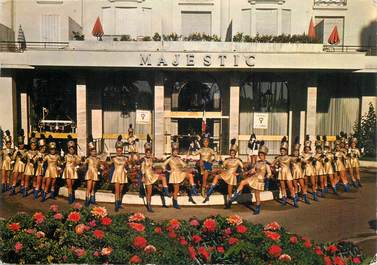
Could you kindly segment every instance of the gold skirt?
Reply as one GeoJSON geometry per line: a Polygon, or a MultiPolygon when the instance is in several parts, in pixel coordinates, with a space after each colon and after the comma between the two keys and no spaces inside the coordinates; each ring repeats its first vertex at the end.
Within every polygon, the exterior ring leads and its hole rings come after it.
{"type": "Polygon", "coordinates": [[[118,169],[115,169],[112,178],[112,183],[118,183],[123,184],[128,183],[127,175],[126,171],[122,168],[118,169]]]}
{"type": "Polygon", "coordinates": [[[289,169],[290,168],[280,168],[280,170],[278,176],[278,180],[293,180],[291,172],[289,169]]]}
{"type": "Polygon", "coordinates": [[[321,175],[325,175],[325,170],[322,163],[321,163],[317,161],[315,168],[316,174],[317,176],[321,175]]]}
{"type": "Polygon", "coordinates": [[[222,172],[220,175],[221,179],[222,179],[229,185],[231,185],[236,186],[237,184],[237,176],[231,173],[226,172],[222,172]]]}
{"type": "Polygon", "coordinates": [[[11,159],[7,158],[4,160],[3,159],[2,168],[2,169],[8,171],[12,170],[12,168],[11,159]]]}
{"type": "Polygon", "coordinates": [[[345,167],[343,163],[339,158],[336,162],[336,170],[337,172],[342,171],[346,170],[345,169],[345,167]]]}
{"type": "Polygon", "coordinates": [[[352,167],[351,163],[351,159],[346,159],[345,168],[347,169],[352,167]]]}
{"type": "Polygon", "coordinates": [[[43,166],[39,164],[37,167],[35,174],[35,176],[44,176],[44,173],[43,166]]]}
{"type": "Polygon", "coordinates": [[[358,158],[351,158],[351,167],[354,168],[359,168],[360,167],[360,163],[358,158]]]}
{"type": "Polygon", "coordinates": [[[160,175],[152,173],[148,173],[144,175],[144,184],[147,185],[151,185],[153,184],[158,180],[159,176],[160,175]]]}
{"type": "Polygon", "coordinates": [[[66,167],[64,170],[62,178],[65,179],[78,179],[78,177],[76,168],[72,167],[66,167]]]}
{"type": "Polygon", "coordinates": [[[185,172],[170,172],[169,181],[169,183],[174,184],[178,184],[182,183],[185,179],[187,175],[187,173],[185,172]]]}
{"type": "Polygon", "coordinates": [[[30,176],[34,176],[34,164],[33,164],[29,162],[28,162],[25,167],[25,170],[24,175],[30,176]]]}
{"type": "Polygon", "coordinates": [[[98,172],[99,171],[95,168],[88,168],[88,169],[85,176],[85,180],[99,181],[98,172]]]}
{"type": "Polygon", "coordinates": [[[252,189],[260,191],[264,191],[264,178],[263,176],[255,175],[253,176],[248,178],[247,180],[249,185],[252,189]]]}
{"type": "Polygon", "coordinates": [[[304,178],[304,175],[302,170],[293,170],[292,173],[292,178],[295,180],[304,178]]]}
{"type": "Polygon", "coordinates": [[[325,174],[330,175],[334,174],[333,166],[332,166],[331,162],[326,162],[324,165],[325,174]]]}
{"type": "Polygon", "coordinates": [[[306,163],[304,174],[306,176],[312,176],[316,174],[314,169],[311,163],[307,164],[306,163]]]}
{"type": "Polygon", "coordinates": [[[14,167],[13,172],[16,173],[24,173],[25,169],[25,165],[24,163],[20,161],[16,161],[14,165],[14,167]]]}
{"type": "Polygon", "coordinates": [[[57,178],[58,176],[58,171],[57,167],[47,167],[45,174],[45,178],[57,178]]]}

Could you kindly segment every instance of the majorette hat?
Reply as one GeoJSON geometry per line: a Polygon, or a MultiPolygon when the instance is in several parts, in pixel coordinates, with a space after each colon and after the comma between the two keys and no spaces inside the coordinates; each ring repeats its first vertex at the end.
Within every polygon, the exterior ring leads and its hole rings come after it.
{"type": "Polygon", "coordinates": [[[286,136],[284,136],[281,140],[280,150],[281,149],[289,150],[288,149],[288,142],[286,136]]]}
{"type": "Polygon", "coordinates": [[[337,146],[341,143],[340,138],[340,136],[338,135],[336,135],[335,146],[337,146]]]}
{"type": "Polygon", "coordinates": [[[134,131],[133,126],[132,128],[132,124],[129,124],[128,133],[133,133],[134,131]]]}
{"type": "Polygon", "coordinates": [[[250,136],[248,143],[248,148],[252,150],[253,150],[257,149],[257,145],[256,136],[253,132],[250,136]]]}
{"type": "Polygon", "coordinates": [[[173,136],[172,139],[173,140],[171,144],[172,151],[173,150],[179,149],[179,147],[178,136],[173,136]]]}
{"type": "Polygon", "coordinates": [[[73,140],[72,136],[70,135],[67,136],[68,140],[67,145],[68,148],[73,147],[74,149],[76,145],[74,141],[73,140]]]}
{"type": "Polygon", "coordinates": [[[94,142],[93,137],[92,135],[89,135],[88,140],[88,149],[91,150],[95,150],[96,148],[96,146],[94,142]]]}
{"type": "Polygon", "coordinates": [[[39,138],[38,143],[39,147],[42,147],[46,145],[46,141],[45,136],[46,135],[42,134],[40,136],[40,140],[39,138]]]}
{"type": "Polygon", "coordinates": [[[30,144],[34,144],[32,143],[37,144],[38,140],[37,139],[35,136],[35,132],[33,132],[31,133],[30,144]]]}
{"type": "Polygon", "coordinates": [[[145,152],[148,150],[152,150],[152,140],[149,134],[147,134],[147,141],[144,145],[145,152]]]}
{"type": "Polygon", "coordinates": [[[236,143],[237,139],[236,141],[236,138],[232,138],[234,139],[231,139],[231,143],[230,150],[232,150],[236,152],[237,154],[238,150],[238,145],[236,143]]]}
{"type": "Polygon", "coordinates": [[[351,143],[356,143],[357,145],[358,141],[358,140],[354,135],[351,139],[351,143]]]}
{"type": "Polygon", "coordinates": [[[320,135],[317,135],[316,138],[315,145],[317,149],[318,147],[322,148],[322,143],[320,135]]]}
{"type": "Polygon", "coordinates": [[[56,149],[56,143],[51,135],[47,138],[49,139],[49,145],[48,143],[49,149],[56,149]]]}
{"type": "Polygon", "coordinates": [[[304,147],[309,147],[311,150],[311,143],[312,143],[310,139],[310,136],[308,135],[305,136],[304,147]]]}
{"type": "Polygon", "coordinates": [[[12,139],[11,134],[9,130],[6,130],[4,139],[6,143],[11,143],[12,141],[12,139]]]}
{"type": "Polygon", "coordinates": [[[115,144],[115,148],[123,148],[124,145],[122,141],[122,135],[118,135],[118,136],[117,140],[115,144]]]}
{"type": "Polygon", "coordinates": [[[325,147],[331,148],[331,143],[327,140],[327,136],[325,134],[323,137],[324,144],[324,148],[325,147]]]}
{"type": "Polygon", "coordinates": [[[25,130],[21,129],[18,134],[17,141],[18,145],[20,145],[24,144],[24,131],[25,130]]]}
{"type": "Polygon", "coordinates": [[[264,141],[262,141],[264,140],[260,141],[259,146],[258,153],[263,153],[267,155],[269,150],[267,147],[267,146],[264,145],[264,141]]]}
{"type": "Polygon", "coordinates": [[[340,133],[340,141],[343,143],[345,143],[347,138],[347,134],[342,131],[340,133]]]}
{"type": "Polygon", "coordinates": [[[297,136],[295,137],[295,141],[294,148],[292,149],[299,151],[301,146],[301,144],[299,142],[299,137],[297,136]]]}

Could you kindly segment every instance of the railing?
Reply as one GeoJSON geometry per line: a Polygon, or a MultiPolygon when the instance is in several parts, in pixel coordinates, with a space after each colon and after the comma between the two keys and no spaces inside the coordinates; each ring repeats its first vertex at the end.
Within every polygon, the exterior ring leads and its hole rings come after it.
{"type": "Polygon", "coordinates": [[[346,53],[355,52],[362,52],[367,54],[368,55],[377,55],[377,46],[365,46],[347,45],[323,45],[323,51],[326,52],[342,52],[346,53]]]}
{"type": "Polygon", "coordinates": [[[65,49],[69,46],[69,42],[30,42],[8,41],[0,41],[0,53],[1,51],[14,52],[23,52],[26,50],[60,50],[65,49]]]}
{"type": "Polygon", "coordinates": [[[347,4],[347,0],[314,0],[314,6],[346,6],[347,4]]]}

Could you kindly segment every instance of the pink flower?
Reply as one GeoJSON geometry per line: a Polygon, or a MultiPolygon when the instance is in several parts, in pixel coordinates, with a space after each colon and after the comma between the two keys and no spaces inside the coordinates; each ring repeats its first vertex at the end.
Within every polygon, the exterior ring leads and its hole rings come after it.
{"type": "Polygon", "coordinates": [[[290,243],[293,244],[297,244],[298,240],[296,236],[292,236],[291,238],[290,236],[290,243]]]}
{"type": "Polygon", "coordinates": [[[352,262],[356,264],[360,264],[361,262],[361,261],[360,257],[354,257],[352,260],[352,262]]]}
{"type": "Polygon", "coordinates": [[[224,230],[224,234],[227,236],[229,236],[233,233],[232,232],[231,228],[227,228],[224,230]]]}
{"type": "Polygon", "coordinates": [[[84,233],[85,229],[85,225],[83,224],[79,224],[75,226],[75,232],[76,234],[81,235],[84,233]]]}
{"type": "Polygon", "coordinates": [[[293,259],[287,254],[281,254],[278,259],[284,261],[290,261],[293,259]]]}
{"type": "Polygon", "coordinates": [[[44,222],[45,218],[45,217],[42,212],[36,212],[33,216],[33,220],[38,224],[40,224],[44,222]]]}
{"type": "Polygon", "coordinates": [[[73,248],[73,252],[76,256],[80,258],[81,257],[86,255],[86,253],[85,249],[81,248],[73,248]]]}
{"type": "Polygon", "coordinates": [[[265,225],[264,230],[270,230],[275,231],[280,229],[282,227],[275,221],[270,223],[265,225]]]}
{"type": "Polygon", "coordinates": [[[308,240],[307,239],[304,243],[304,247],[309,248],[311,247],[311,242],[308,240]]]}
{"type": "Polygon", "coordinates": [[[67,220],[73,222],[77,222],[75,223],[79,222],[81,218],[80,213],[79,213],[75,211],[71,212],[68,215],[67,220]]]}
{"type": "Polygon", "coordinates": [[[63,215],[60,213],[55,213],[54,216],[55,221],[56,220],[60,220],[63,219],[63,215]]]}
{"type": "Polygon", "coordinates": [[[326,250],[332,253],[334,253],[338,250],[336,246],[335,245],[332,245],[328,246],[326,250]]]}
{"type": "Polygon", "coordinates": [[[193,235],[192,238],[195,243],[199,243],[202,239],[199,235],[193,235]]]}
{"type": "Polygon", "coordinates": [[[15,252],[18,253],[23,249],[23,244],[19,242],[16,242],[15,245],[15,252]]]}
{"type": "Polygon", "coordinates": [[[144,248],[144,252],[147,252],[145,253],[150,254],[156,252],[156,248],[152,245],[148,245],[144,248]]]}
{"type": "Polygon", "coordinates": [[[214,232],[216,230],[217,226],[217,224],[215,220],[213,219],[207,219],[203,222],[203,226],[206,230],[206,231],[210,232],[214,232]]]}
{"type": "Polygon", "coordinates": [[[276,245],[272,245],[268,250],[268,254],[273,257],[280,257],[282,250],[282,248],[280,246],[276,245]]]}
{"type": "Polygon", "coordinates": [[[8,224],[8,228],[13,232],[17,232],[20,231],[21,228],[20,223],[10,223],[12,224],[8,224]]]}
{"type": "Polygon", "coordinates": [[[45,237],[45,233],[41,231],[39,231],[36,233],[36,237],[39,238],[44,238],[45,237]]]}
{"type": "Polygon", "coordinates": [[[107,226],[111,225],[112,223],[112,219],[108,217],[105,217],[101,219],[101,224],[107,226]]]}
{"type": "Polygon", "coordinates": [[[236,225],[236,231],[241,234],[243,234],[247,232],[247,230],[248,230],[246,226],[242,225],[238,225],[237,227],[236,225]]]}
{"type": "Polygon", "coordinates": [[[103,239],[105,235],[105,233],[101,230],[96,229],[96,230],[93,231],[93,235],[98,239],[103,239]]]}
{"type": "Polygon", "coordinates": [[[240,241],[236,238],[232,237],[231,236],[228,240],[229,245],[234,245],[238,243],[240,241]]]}
{"type": "Polygon", "coordinates": [[[55,212],[55,213],[58,212],[58,205],[54,204],[50,205],[50,211],[55,212]]]}
{"type": "Polygon", "coordinates": [[[99,251],[95,251],[93,254],[93,256],[97,257],[101,256],[100,255],[99,251]]]}
{"type": "Polygon", "coordinates": [[[81,204],[77,202],[73,205],[73,208],[77,210],[81,210],[82,208],[82,204],[81,204]]]}
{"type": "Polygon", "coordinates": [[[137,222],[144,221],[145,219],[145,217],[142,213],[138,212],[139,213],[135,213],[129,217],[128,221],[131,222],[137,222]]]}
{"type": "Polygon", "coordinates": [[[96,227],[96,225],[97,225],[95,220],[92,220],[88,222],[88,225],[91,227],[96,227]]]}
{"type": "Polygon", "coordinates": [[[217,246],[216,249],[218,253],[224,253],[225,251],[224,247],[222,246],[217,246]]]}
{"type": "Polygon", "coordinates": [[[30,228],[26,230],[27,235],[28,234],[32,234],[36,232],[35,231],[37,230],[33,229],[30,228]]]}
{"type": "Polygon", "coordinates": [[[188,243],[186,239],[182,238],[180,238],[180,243],[182,246],[186,246],[188,243]]]}
{"type": "Polygon", "coordinates": [[[138,264],[142,262],[142,260],[139,256],[135,255],[131,257],[129,261],[130,264],[138,264]]]}
{"type": "Polygon", "coordinates": [[[190,225],[196,227],[200,225],[199,221],[197,219],[193,219],[191,220],[190,221],[190,225]]]}
{"type": "Polygon", "coordinates": [[[239,225],[243,223],[243,222],[242,218],[238,215],[232,215],[230,216],[226,219],[229,224],[234,225],[239,225]]]}

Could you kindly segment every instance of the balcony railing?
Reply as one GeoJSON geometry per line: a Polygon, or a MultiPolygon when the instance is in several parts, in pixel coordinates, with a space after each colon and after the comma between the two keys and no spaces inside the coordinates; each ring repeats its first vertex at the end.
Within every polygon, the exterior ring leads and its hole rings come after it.
{"type": "Polygon", "coordinates": [[[324,45],[323,47],[323,51],[326,52],[338,52],[349,53],[356,52],[367,53],[365,54],[370,55],[374,56],[377,55],[377,46],[364,46],[346,45],[324,45]]]}
{"type": "Polygon", "coordinates": [[[69,46],[69,42],[28,42],[8,41],[0,41],[0,52],[5,52],[3,51],[12,52],[22,52],[26,50],[58,50],[65,49],[69,46]]]}
{"type": "Polygon", "coordinates": [[[329,8],[327,7],[333,8],[346,7],[347,5],[347,0],[314,0],[314,7],[325,8],[329,8]]]}

